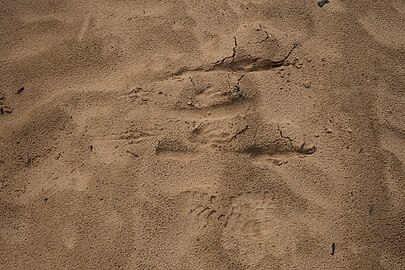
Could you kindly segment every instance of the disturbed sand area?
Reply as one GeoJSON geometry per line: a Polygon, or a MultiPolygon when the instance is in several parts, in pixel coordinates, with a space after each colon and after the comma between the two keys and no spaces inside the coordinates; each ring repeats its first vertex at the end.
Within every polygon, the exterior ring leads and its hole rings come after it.
{"type": "Polygon", "coordinates": [[[405,94],[405,3],[399,0],[375,1],[332,0],[321,9],[315,1],[272,0],[108,1],[5,1],[0,6],[0,269],[386,269],[405,270],[405,94]]]}

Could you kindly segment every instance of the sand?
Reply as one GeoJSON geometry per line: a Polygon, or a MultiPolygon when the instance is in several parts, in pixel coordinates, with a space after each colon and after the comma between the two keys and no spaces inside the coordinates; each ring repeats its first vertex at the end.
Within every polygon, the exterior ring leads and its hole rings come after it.
{"type": "Polygon", "coordinates": [[[0,8],[0,269],[321,269],[405,269],[405,4],[402,0],[368,1],[331,0],[320,9],[316,1],[271,0],[109,1],[31,1],[3,0],[0,8]]]}

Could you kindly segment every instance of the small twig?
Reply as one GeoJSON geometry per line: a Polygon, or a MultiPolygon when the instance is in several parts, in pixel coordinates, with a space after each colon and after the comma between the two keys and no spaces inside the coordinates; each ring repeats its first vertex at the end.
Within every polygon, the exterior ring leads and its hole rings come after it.
{"type": "Polygon", "coordinates": [[[126,152],[132,156],[136,158],[140,156],[139,155],[133,152],[127,150],[126,152]]]}

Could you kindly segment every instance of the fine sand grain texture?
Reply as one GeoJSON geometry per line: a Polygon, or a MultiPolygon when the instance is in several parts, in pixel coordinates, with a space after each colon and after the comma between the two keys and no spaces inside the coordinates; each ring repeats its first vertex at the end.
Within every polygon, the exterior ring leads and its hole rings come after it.
{"type": "Polygon", "coordinates": [[[85,1],[49,0],[2,0],[0,4],[0,270],[153,269],[260,269],[264,270],[317,269],[405,270],[405,2],[400,0],[368,1],[331,0],[321,8],[315,0],[302,1],[290,0],[89,0],[85,1]]]}

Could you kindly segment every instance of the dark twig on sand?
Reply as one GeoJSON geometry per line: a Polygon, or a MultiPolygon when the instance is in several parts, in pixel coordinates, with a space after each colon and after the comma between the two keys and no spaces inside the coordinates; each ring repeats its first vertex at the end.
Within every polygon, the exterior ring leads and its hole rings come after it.
{"type": "Polygon", "coordinates": [[[318,5],[319,7],[323,7],[325,4],[329,3],[329,0],[318,0],[318,5]]]}

